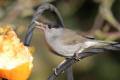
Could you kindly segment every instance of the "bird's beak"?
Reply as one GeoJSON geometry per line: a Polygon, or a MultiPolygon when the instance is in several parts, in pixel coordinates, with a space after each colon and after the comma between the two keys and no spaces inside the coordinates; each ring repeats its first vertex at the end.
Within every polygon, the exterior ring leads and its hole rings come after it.
{"type": "Polygon", "coordinates": [[[34,21],[36,25],[35,27],[40,29],[44,31],[47,25],[44,24],[37,21],[34,21]]]}

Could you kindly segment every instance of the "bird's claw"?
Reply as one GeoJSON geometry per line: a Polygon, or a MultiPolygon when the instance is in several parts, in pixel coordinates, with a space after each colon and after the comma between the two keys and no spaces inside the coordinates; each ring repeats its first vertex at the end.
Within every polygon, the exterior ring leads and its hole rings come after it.
{"type": "Polygon", "coordinates": [[[79,53],[75,53],[73,57],[75,60],[76,61],[80,61],[80,58],[79,53]]]}

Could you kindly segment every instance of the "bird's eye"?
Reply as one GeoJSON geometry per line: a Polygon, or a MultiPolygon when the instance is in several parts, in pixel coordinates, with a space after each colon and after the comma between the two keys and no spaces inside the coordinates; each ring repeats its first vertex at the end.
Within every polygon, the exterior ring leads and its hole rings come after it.
{"type": "Polygon", "coordinates": [[[49,24],[51,25],[48,24],[48,28],[50,29],[54,28],[58,28],[58,26],[57,25],[53,25],[49,24]]]}
{"type": "Polygon", "coordinates": [[[48,28],[51,29],[53,27],[50,25],[48,25],[48,28]]]}

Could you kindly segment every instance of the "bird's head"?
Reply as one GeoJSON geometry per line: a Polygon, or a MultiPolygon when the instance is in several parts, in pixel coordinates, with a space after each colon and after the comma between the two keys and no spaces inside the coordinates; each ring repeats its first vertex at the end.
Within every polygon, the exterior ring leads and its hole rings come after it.
{"type": "Polygon", "coordinates": [[[63,33],[64,28],[58,25],[54,25],[44,24],[36,21],[34,22],[38,25],[36,27],[43,31],[45,35],[45,37],[49,38],[53,38],[54,39],[60,37],[63,33]]]}

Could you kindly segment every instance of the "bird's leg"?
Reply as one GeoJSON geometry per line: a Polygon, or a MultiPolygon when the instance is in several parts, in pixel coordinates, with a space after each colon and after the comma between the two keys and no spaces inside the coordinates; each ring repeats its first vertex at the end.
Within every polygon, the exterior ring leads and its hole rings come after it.
{"type": "Polygon", "coordinates": [[[80,61],[79,53],[75,53],[73,57],[76,61],[80,61]]]}
{"type": "Polygon", "coordinates": [[[80,47],[74,54],[73,57],[76,61],[80,61],[80,56],[79,55],[84,49],[84,47],[80,47]]]}

